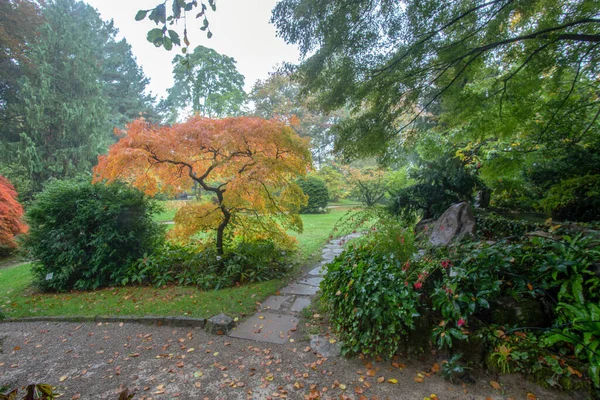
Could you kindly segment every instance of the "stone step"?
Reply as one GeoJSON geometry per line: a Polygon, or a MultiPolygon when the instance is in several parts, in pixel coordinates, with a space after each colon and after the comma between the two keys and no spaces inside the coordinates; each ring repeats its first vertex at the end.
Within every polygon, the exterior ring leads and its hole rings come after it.
{"type": "Polygon", "coordinates": [[[293,283],[280,290],[280,293],[286,295],[299,295],[310,296],[315,295],[318,290],[318,287],[311,286],[298,283],[293,283]]]}
{"type": "Polygon", "coordinates": [[[229,333],[229,336],[239,338],[271,343],[282,344],[286,342],[291,338],[297,327],[299,321],[296,317],[265,312],[259,312],[238,325],[234,330],[229,333]]]}

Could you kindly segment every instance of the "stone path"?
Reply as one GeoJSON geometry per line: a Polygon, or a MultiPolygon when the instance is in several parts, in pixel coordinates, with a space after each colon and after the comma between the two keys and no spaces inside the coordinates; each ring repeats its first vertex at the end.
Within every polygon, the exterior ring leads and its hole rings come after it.
{"type": "Polygon", "coordinates": [[[334,260],[336,256],[343,252],[343,246],[350,239],[359,237],[360,233],[355,233],[332,240],[325,245],[322,251],[321,261],[311,270],[299,279],[280,290],[279,295],[269,297],[262,303],[257,313],[245,320],[229,333],[230,337],[240,338],[264,342],[282,344],[289,341],[298,324],[298,314],[310,305],[312,297],[317,293],[320,284],[326,271],[326,266],[334,260]]]}

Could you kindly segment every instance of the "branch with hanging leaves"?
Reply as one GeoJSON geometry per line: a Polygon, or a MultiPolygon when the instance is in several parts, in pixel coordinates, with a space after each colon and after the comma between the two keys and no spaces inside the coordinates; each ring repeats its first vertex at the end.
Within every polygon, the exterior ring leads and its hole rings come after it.
{"type": "Polygon", "coordinates": [[[148,31],[146,39],[157,47],[163,47],[168,51],[172,50],[173,46],[182,46],[182,51],[185,55],[190,44],[187,28],[187,19],[188,13],[199,10],[195,15],[195,19],[203,18],[200,30],[205,31],[209,40],[213,35],[209,27],[209,21],[207,17],[207,12],[209,7],[213,12],[216,11],[216,0],[194,0],[190,1],[182,0],[166,0],[153,8],[138,11],[135,17],[135,21],[142,21],[147,18],[159,26],[148,31]],[[183,20],[183,47],[181,36],[177,29],[176,24],[179,20],[183,20]]]}

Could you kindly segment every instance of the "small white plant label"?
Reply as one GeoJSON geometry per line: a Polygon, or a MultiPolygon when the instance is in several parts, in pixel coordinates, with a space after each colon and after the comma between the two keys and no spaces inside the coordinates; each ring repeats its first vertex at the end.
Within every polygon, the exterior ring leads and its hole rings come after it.
{"type": "Polygon", "coordinates": [[[53,272],[49,273],[46,276],[46,280],[49,281],[47,280],[52,280],[53,278],[53,272]]]}

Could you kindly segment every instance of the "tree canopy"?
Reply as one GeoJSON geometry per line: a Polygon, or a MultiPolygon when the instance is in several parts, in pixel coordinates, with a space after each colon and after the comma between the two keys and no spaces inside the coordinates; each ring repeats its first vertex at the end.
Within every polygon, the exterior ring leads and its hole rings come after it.
{"type": "Polygon", "coordinates": [[[143,74],[132,54],[130,45],[124,40],[116,41],[117,30],[111,22],[103,21],[96,10],[83,2],[72,0],[58,0],[40,4],[26,0],[3,2],[1,6],[9,18],[0,20],[0,38],[5,49],[2,62],[8,66],[0,71],[0,115],[5,123],[0,124],[0,150],[1,169],[14,183],[26,191],[39,191],[45,181],[52,177],[57,178],[67,177],[89,171],[96,161],[98,154],[104,152],[113,140],[113,128],[121,127],[141,114],[152,120],[156,120],[153,111],[153,98],[144,93],[148,80],[143,74]]]}
{"type": "Polygon", "coordinates": [[[173,58],[173,68],[174,86],[168,90],[168,96],[161,106],[166,111],[168,122],[175,122],[182,113],[191,109],[192,113],[207,117],[218,118],[228,116],[236,116],[241,114],[246,95],[243,89],[244,83],[244,76],[237,71],[236,62],[233,58],[219,53],[212,49],[202,46],[197,46],[193,52],[185,57],[178,55],[173,58]]]}
{"type": "Polygon", "coordinates": [[[177,193],[191,188],[194,182],[216,197],[216,203],[193,203],[180,209],[175,218],[176,223],[175,236],[189,238],[195,233],[205,231],[216,231],[216,248],[220,255],[224,252],[226,230],[233,236],[261,238],[267,237],[289,246],[291,241],[284,229],[302,230],[302,222],[298,215],[300,207],[306,203],[306,198],[295,182],[296,178],[305,174],[311,163],[311,159],[306,140],[301,138],[289,127],[280,122],[252,117],[239,117],[216,120],[195,116],[184,123],[160,127],[152,125],[141,119],[127,126],[126,135],[117,143],[112,146],[107,156],[102,156],[95,170],[95,180],[124,180],[150,194],[160,192],[177,193]]]}
{"type": "Polygon", "coordinates": [[[340,1],[321,2],[314,0],[283,0],[274,8],[272,20],[277,26],[279,35],[290,43],[299,45],[303,56],[311,55],[296,69],[307,93],[315,94],[324,111],[351,105],[354,117],[346,120],[334,129],[338,137],[337,148],[349,156],[387,152],[387,145],[399,139],[403,142],[412,140],[419,129],[419,119],[447,112],[435,120],[446,135],[456,135],[456,140],[474,138],[490,140],[527,136],[531,139],[527,146],[534,146],[541,140],[551,141],[568,135],[563,130],[580,132],[575,140],[596,130],[598,110],[595,97],[599,34],[599,4],[590,1],[542,0],[529,1],[499,0],[408,1],[400,2],[387,0],[346,2],[340,1]],[[515,120],[525,126],[515,130],[515,120]]]}
{"type": "Polygon", "coordinates": [[[254,105],[253,114],[267,119],[274,118],[292,125],[296,131],[302,136],[311,138],[311,148],[316,165],[321,166],[330,159],[333,147],[333,138],[329,128],[337,121],[341,120],[345,114],[342,110],[329,113],[323,113],[315,110],[309,100],[300,96],[300,85],[292,80],[290,76],[274,72],[267,80],[256,82],[249,96],[254,105]]]}

